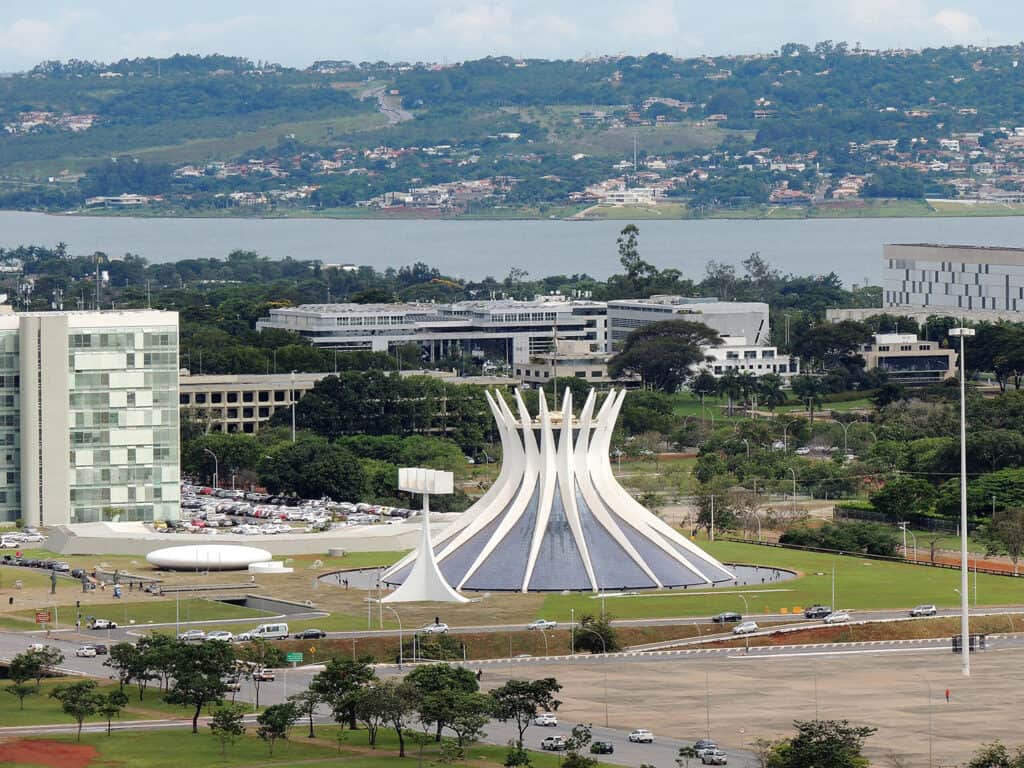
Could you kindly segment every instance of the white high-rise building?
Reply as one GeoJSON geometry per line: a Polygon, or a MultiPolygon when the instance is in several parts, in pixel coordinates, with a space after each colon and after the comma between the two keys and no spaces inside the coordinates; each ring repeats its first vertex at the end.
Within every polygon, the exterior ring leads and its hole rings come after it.
{"type": "Polygon", "coordinates": [[[107,520],[124,521],[177,518],[180,494],[178,397],[178,313],[146,310],[141,311],[0,313],[0,456],[5,460],[0,482],[0,520],[22,519],[29,524],[53,525],[107,520]]]}

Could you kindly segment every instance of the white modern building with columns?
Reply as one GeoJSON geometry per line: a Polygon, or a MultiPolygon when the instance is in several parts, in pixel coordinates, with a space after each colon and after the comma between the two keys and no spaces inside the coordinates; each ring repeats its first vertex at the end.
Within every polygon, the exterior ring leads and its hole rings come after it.
{"type": "Polygon", "coordinates": [[[145,311],[0,313],[0,457],[5,460],[0,482],[0,520],[22,519],[29,525],[55,525],[106,520],[123,521],[177,518],[180,494],[178,398],[178,314],[173,312],[145,311]]]}

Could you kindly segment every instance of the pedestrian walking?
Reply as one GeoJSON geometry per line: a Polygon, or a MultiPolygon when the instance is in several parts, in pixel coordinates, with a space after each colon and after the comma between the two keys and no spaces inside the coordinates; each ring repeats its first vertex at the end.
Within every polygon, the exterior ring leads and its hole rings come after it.
{"type": "Polygon", "coordinates": [[[945,688],[945,698],[947,703],[951,702],[950,701],[951,692],[949,688],[945,688]]]}

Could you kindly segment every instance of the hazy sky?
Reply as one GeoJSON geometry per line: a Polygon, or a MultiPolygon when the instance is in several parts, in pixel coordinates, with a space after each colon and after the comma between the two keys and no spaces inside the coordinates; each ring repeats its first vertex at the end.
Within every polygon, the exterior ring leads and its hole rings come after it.
{"type": "Polygon", "coordinates": [[[788,41],[844,40],[870,47],[913,47],[960,43],[992,44],[1018,42],[1024,34],[1024,3],[1013,0],[737,0],[723,3],[706,0],[390,0],[375,2],[340,0],[177,0],[157,3],[149,0],[0,0],[0,71],[23,70],[44,59],[73,58],[105,60],[180,52],[227,53],[303,67],[318,58],[361,60],[455,61],[489,55],[578,58],[586,54],[660,51],[681,55],[769,51],[788,41]]]}

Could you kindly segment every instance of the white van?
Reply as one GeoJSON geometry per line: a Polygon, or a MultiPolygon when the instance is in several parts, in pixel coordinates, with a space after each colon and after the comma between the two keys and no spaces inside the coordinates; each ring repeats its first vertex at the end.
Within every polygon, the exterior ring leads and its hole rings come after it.
{"type": "Polygon", "coordinates": [[[272,623],[259,625],[249,633],[253,639],[261,638],[266,640],[273,639],[287,639],[289,635],[289,626],[285,623],[272,623]]]}

